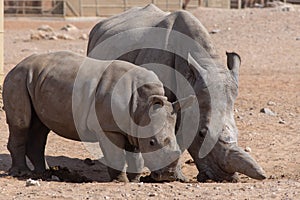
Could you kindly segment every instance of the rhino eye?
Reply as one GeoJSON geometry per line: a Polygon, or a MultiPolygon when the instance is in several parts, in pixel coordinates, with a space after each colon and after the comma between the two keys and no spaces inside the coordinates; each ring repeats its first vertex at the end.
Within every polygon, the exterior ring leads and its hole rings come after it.
{"type": "Polygon", "coordinates": [[[154,146],[156,142],[154,139],[151,139],[149,143],[150,143],[151,146],[154,146]]]}
{"type": "Polygon", "coordinates": [[[162,108],[162,105],[159,103],[155,103],[155,105],[154,103],[152,107],[153,111],[159,110],[158,109],[162,108]]]}

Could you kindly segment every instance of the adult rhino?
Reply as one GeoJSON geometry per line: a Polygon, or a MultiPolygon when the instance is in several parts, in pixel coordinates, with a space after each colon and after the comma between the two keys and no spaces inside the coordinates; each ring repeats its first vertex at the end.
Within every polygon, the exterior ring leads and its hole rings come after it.
{"type": "Polygon", "coordinates": [[[190,121],[194,120],[188,112],[178,117],[176,126],[177,134],[177,140],[182,150],[187,148],[195,162],[199,172],[197,177],[198,181],[204,181],[210,179],[217,181],[234,181],[238,179],[236,172],[240,172],[253,178],[261,180],[265,178],[265,173],[252,157],[237,145],[238,131],[235,122],[233,112],[234,102],[237,96],[239,69],[241,60],[237,53],[227,53],[227,67],[221,64],[211,39],[207,31],[198,19],[188,12],[184,11],[178,11],[171,13],[164,12],[151,3],[145,7],[136,7],[118,15],[103,20],[94,26],[90,33],[87,51],[89,57],[100,59],[121,59],[145,67],[150,63],[157,63],[159,67],[152,69],[159,77],[163,83],[172,82],[176,89],[167,90],[169,86],[165,88],[167,97],[171,102],[176,100],[176,94],[186,91],[180,84],[174,72],[167,72],[163,70],[167,66],[179,72],[192,86],[199,104],[200,116],[198,120],[198,127],[196,136],[186,130],[182,133],[182,119],[190,117],[190,121]],[[192,139],[192,145],[185,146],[181,140],[192,139]]]}
{"type": "Polygon", "coordinates": [[[190,105],[195,98],[191,96],[171,104],[164,95],[164,89],[162,84],[154,73],[124,61],[101,61],[88,58],[69,52],[56,52],[47,54],[33,55],[25,59],[9,72],[5,79],[3,87],[3,102],[10,134],[7,146],[12,158],[12,166],[8,172],[14,176],[21,176],[31,172],[27,166],[25,156],[29,158],[34,167],[34,172],[44,172],[47,167],[44,156],[45,147],[48,133],[51,130],[63,137],[73,140],[91,142],[99,142],[106,162],[111,180],[125,181],[138,181],[135,168],[144,167],[133,163],[135,154],[125,153],[124,149],[141,151],[146,164],[153,172],[155,180],[175,180],[174,173],[181,152],[177,144],[175,134],[176,113],[181,109],[190,105]],[[126,160],[129,170],[127,178],[125,171],[126,160]],[[114,114],[118,115],[122,121],[116,121],[114,114]]]}

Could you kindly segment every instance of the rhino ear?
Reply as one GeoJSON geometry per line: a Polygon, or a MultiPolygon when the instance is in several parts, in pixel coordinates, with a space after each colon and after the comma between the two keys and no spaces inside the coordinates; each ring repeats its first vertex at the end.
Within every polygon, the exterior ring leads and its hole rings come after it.
{"type": "Polygon", "coordinates": [[[193,104],[196,99],[196,96],[194,95],[190,95],[190,96],[180,99],[172,103],[173,109],[173,113],[179,113],[177,112],[182,111],[188,108],[193,104]]]}
{"type": "Polygon", "coordinates": [[[239,70],[241,62],[241,58],[240,57],[237,53],[233,52],[226,52],[227,58],[227,65],[228,69],[232,71],[233,76],[237,82],[238,84],[239,70]]]}

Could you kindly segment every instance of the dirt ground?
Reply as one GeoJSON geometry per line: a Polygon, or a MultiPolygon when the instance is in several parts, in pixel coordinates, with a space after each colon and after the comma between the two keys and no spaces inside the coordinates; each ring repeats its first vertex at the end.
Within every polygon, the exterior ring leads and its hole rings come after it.
{"type": "MultiPolygon", "coordinates": [[[[160,184],[156,183],[108,183],[108,175],[104,166],[99,163],[91,166],[84,164],[84,159],[91,156],[81,143],[64,139],[52,133],[49,134],[46,152],[48,162],[52,165],[64,166],[71,170],[87,177],[94,181],[90,183],[75,183],[64,181],[40,181],[40,186],[25,187],[26,180],[19,180],[6,175],[11,163],[9,152],[6,148],[8,134],[4,111],[0,112],[0,129],[1,133],[0,142],[0,199],[144,199],[300,199],[300,51],[300,7],[295,7],[295,11],[283,12],[273,8],[263,9],[228,10],[200,8],[191,12],[205,25],[209,32],[215,32],[211,36],[225,65],[225,51],[235,51],[239,53],[242,59],[242,65],[240,71],[240,80],[239,95],[235,105],[235,116],[239,131],[239,145],[244,148],[250,147],[252,156],[259,162],[269,176],[265,181],[257,181],[241,175],[239,183],[181,183],[177,182],[160,184]],[[270,108],[276,115],[272,116],[259,112],[263,108],[270,108]]],[[[70,50],[84,55],[86,52],[87,40],[78,38],[87,33],[99,19],[72,20],[26,19],[5,18],[5,74],[25,57],[35,52],[40,53],[62,50],[70,50]],[[31,33],[37,33],[37,28],[46,24],[50,26],[58,33],[70,35],[75,40],[30,40],[31,33]],[[75,25],[79,30],[67,32],[59,29],[69,23],[75,25]]],[[[184,163],[190,159],[189,155],[185,152],[182,160],[184,173],[194,181],[197,171],[195,165],[184,163]]]]}

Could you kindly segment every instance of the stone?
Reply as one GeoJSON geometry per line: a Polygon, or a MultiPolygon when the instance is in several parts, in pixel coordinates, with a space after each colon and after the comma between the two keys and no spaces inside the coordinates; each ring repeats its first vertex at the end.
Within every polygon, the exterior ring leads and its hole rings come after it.
{"type": "Polygon", "coordinates": [[[71,31],[76,31],[79,29],[77,27],[71,24],[69,24],[65,25],[65,26],[61,28],[61,30],[68,31],[68,32],[71,31]]]}
{"type": "Polygon", "coordinates": [[[271,198],[276,198],[277,197],[276,193],[273,192],[271,195],[271,198]]]}
{"type": "Polygon", "coordinates": [[[49,40],[58,40],[57,36],[53,35],[49,36],[46,38],[49,40]]]}
{"type": "Polygon", "coordinates": [[[259,111],[262,113],[264,113],[271,116],[276,116],[276,115],[273,111],[268,108],[263,108],[259,111]]]}
{"type": "Polygon", "coordinates": [[[277,104],[275,102],[271,101],[270,101],[266,104],[270,106],[275,106],[277,104]]]}
{"type": "Polygon", "coordinates": [[[49,32],[53,32],[53,28],[48,25],[42,25],[38,28],[37,29],[37,30],[42,31],[49,32]]]}
{"type": "Polygon", "coordinates": [[[26,180],[26,187],[31,186],[40,186],[40,184],[38,180],[34,180],[30,178],[26,180]]]}
{"type": "Polygon", "coordinates": [[[33,40],[40,40],[41,38],[39,33],[31,33],[30,35],[30,39],[33,40]]]}
{"type": "Polygon", "coordinates": [[[279,117],[279,122],[277,123],[282,124],[286,124],[286,121],[284,119],[280,118],[279,117]]]}
{"type": "Polygon", "coordinates": [[[220,32],[222,30],[218,29],[213,29],[211,32],[210,30],[210,34],[215,34],[220,32]]]}
{"type": "Polygon", "coordinates": [[[58,39],[69,40],[74,40],[76,39],[71,36],[67,34],[58,34],[57,37],[58,39]]]}
{"type": "Polygon", "coordinates": [[[157,196],[157,193],[148,193],[149,198],[150,197],[154,197],[157,196]]]}
{"type": "Polygon", "coordinates": [[[246,147],[245,150],[245,151],[250,153],[252,151],[250,147],[246,147]]]}
{"type": "Polygon", "coordinates": [[[143,182],[139,182],[141,183],[138,183],[138,187],[142,187],[144,183],[143,182]]]}
{"type": "Polygon", "coordinates": [[[86,33],[82,34],[79,38],[79,39],[84,40],[88,40],[89,39],[88,34],[84,34],[86,33]]]}

